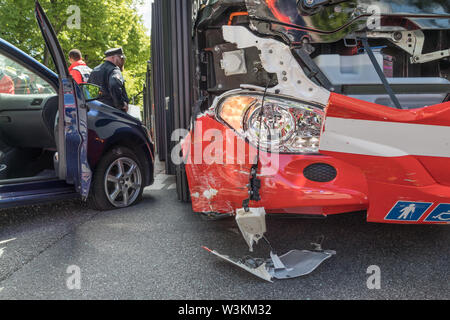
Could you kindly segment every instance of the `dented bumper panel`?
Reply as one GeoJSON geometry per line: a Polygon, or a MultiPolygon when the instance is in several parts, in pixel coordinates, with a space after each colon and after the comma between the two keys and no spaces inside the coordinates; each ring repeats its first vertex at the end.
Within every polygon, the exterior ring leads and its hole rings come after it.
{"type": "MultiPolygon", "coordinates": [[[[327,116],[321,141],[321,155],[272,154],[264,152],[260,154],[262,164],[258,176],[261,181],[261,201],[249,203],[255,207],[264,207],[267,213],[284,213],[318,215],[327,215],[368,210],[368,222],[419,224],[450,224],[450,209],[442,211],[444,206],[450,203],[450,185],[448,164],[450,157],[444,147],[439,147],[439,140],[444,146],[448,141],[447,127],[449,103],[412,111],[388,108],[333,94],[327,116]],[[318,177],[310,176],[309,169],[317,165],[328,165],[336,170],[336,178],[327,182],[319,182],[321,167],[317,169],[318,177]],[[417,204],[417,210],[409,215],[402,215],[403,203],[410,205],[417,204]],[[434,147],[428,143],[427,137],[435,129],[440,132],[433,137],[434,147]],[[427,146],[422,148],[410,139],[412,133],[417,137],[413,141],[423,141],[427,146]],[[361,122],[361,130],[352,130],[349,121],[356,125],[361,122]],[[395,133],[404,130],[411,133],[393,137],[395,133]],[[419,203],[430,203],[422,212],[419,203]],[[414,126],[427,128],[415,131],[414,126]],[[392,117],[391,121],[386,121],[386,117],[392,117]],[[358,135],[364,129],[364,136],[358,135]],[[348,121],[347,117],[356,117],[348,121]],[[383,145],[380,139],[386,139],[383,145]],[[413,150],[422,150],[420,154],[413,150]]],[[[242,205],[242,201],[247,198],[250,170],[258,150],[211,115],[204,115],[197,120],[195,133],[185,140],[185,150],[190,150],[186,170],[192,197],[193,210],[197,212],[235,213],[242,205]],[[194,162],[211,151],[213,144],[220,145],[224,153],[214,155],[215,163],[194,162]],[[217,134],[228,138],[224,140],[203,137],[204,129],[214,129],[217,134]],[[238,147],[246,151],[238,153],[238,147]]]]}
{"type": "MultiPolygon", "coordinates": [[[[364,176],[360,170],[342,161],[327,156],[284,154],[272,154],[263,152],[259,155],[263,164],[258,176],[262,182],[261,195],[262,201],[250,204],[264,207],[267,213],[286,213],[316,215],[327,215],[364,210],[368,208],[367,187],[364,176]],[[303,173],[316,164],[325,164],[336,169],[336,178],[328,182],[318,182],[307,179],[303,173]]],[[[198,212],[235,213],[242,205],[242,201],[248,197],[248,187],[250,170],[258,150],[244,141],[241,137],[210,115],[203,115],[196,121],[196,129],[185,140],[184,147],[185,153],[188,157],[186,169],[192,200],[193,211],[198,212]],[[204,136],[208,130],[214,130],[218,137],[227,137],[225,141],[204,136]],[[213,154],[212,163],[204,162],[202,157],[210,157],[216,144],[215,150],[223,150],[222,154],[213,154]]],[[[319,167],[316,178],[320,178],[321,169],[319,167]]]]}
{"type": "Polygon", "coordinates": [[[272,253],[270,259],[257,259],[248,257],[241,259],[235,259],[219,253],[219,252],[205,248],[205,249],[221,259],[234,265],[260,278],[269,282],[273,282],[273,279],[283,280],[295,278],[308,275],[318,268],[324,261],[332,257],[336,253],[333,251],[316,252],[303,250],[293,250],[279,257],[272,253]]]}

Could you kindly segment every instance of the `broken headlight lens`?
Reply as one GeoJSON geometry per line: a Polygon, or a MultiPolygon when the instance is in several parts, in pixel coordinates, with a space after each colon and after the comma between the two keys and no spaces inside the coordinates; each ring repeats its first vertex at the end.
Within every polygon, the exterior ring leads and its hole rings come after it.
{"type": "Polygon", "coordinates": [[[248,139],[249,142],[255,146],[259,146],[262,150],[270,152],[287,153],[318,153],[322,125],[324,117],[324,113],[321,108],[297,101],[274,96],[267,96],[264,100],[264,106],[262,108],[263,96],[256,94],[242,94],[225,97],[219,104],[217,111],[217,116],[235,130],[244,138],[248,139]]]}

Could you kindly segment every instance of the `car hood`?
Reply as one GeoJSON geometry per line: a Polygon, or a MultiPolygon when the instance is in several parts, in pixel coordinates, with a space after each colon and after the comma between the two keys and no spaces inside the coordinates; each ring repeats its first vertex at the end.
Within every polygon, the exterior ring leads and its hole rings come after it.
{"type": "Polygon", "coordinates": [[[142,126],[142,122],[136,118],[126,113],[105,104],[99,101],[95,100],[87,103],[89,108],[89,118],[101,123],[107,123],[113,120],[138,126],[142,126]]]}

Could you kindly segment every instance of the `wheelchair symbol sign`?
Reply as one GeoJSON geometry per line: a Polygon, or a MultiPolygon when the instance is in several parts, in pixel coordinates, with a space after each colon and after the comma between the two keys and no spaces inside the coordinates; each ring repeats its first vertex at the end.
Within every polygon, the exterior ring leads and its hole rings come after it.
{"type": "Polygon", "coordinates": [[[419,221],[426,211],[431,207],[433,203],[411,202],[399,201],[390,211],[384,220],[394,221],[398,221],[413,222],[419,221]]]}
{"type": "Polygon", "coordinates": [[[427,222],[450,222],[450,204],[439,204],[428,216],[424,221],[427,222]]]}

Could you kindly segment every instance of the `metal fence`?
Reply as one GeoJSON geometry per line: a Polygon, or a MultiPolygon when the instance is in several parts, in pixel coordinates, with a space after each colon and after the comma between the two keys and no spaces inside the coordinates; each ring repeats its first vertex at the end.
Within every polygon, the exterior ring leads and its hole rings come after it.
{"type": "Polygon", "coordinates": [[[188,129],[191,116],[191,110],[194,99],[192,89],[193,64],[192,59],[192,4],[190,0],[155,0],[152,7],[151,62],[151,83],[153,95],[155,126],[154,130],[159,159],[165,162],[167,174],[177,174],[177,189],[180,200],[187,201],[189,197],[186,178],[183,166],[175,166],[171,160],[171,151],[178,142],[170,140],[172,133],[175,129],[182,128],[188,129]]]}

